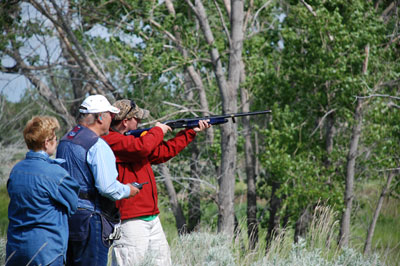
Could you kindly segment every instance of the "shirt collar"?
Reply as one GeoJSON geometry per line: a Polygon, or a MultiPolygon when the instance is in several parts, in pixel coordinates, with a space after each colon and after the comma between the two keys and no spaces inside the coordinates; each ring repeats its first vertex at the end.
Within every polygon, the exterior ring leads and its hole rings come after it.
{"type": "MultiPolygon", "coordinates": [[[[35,152],[46,156],[46,158],[49,158],[49,155],[47,154],[48,153],[42,150],[37,151],[35,152]]],[[[36,151],[30,150],[30,152],[34,152],[36,151]]]]}
{"type": "Polygon", "coordinates": [[[44,157],[49,163],[53,163],[60,164],[67,162],[66,161],[65,159],[57,158],[56,159],[50,158],[49,154],[46,152],[42,150],[36,151],[30,150],[28,151],[32,154],[36,154],[35,153],[40,155],[44,156],[44,157]]]}

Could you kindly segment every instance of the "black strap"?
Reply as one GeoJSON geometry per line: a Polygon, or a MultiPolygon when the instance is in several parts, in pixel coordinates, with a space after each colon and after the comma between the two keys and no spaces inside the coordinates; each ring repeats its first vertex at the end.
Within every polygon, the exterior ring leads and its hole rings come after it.
{"type": "Polygon", "coordinates": [[[80,191],[78,197],[81,199],[92,201],[95,201],[96,196],[94,195],[96,194],[86,192],[80,191]]]}

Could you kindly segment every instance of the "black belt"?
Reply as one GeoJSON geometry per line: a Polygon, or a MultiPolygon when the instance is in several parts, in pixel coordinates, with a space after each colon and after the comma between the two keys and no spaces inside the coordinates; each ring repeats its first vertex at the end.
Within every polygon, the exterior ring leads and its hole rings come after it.
{"type": "Polygon", "coordinates": [[[96,198],[94,194],[92,193],[84,192],[80,191],[78,197],[81,199],[93,201],[95,201],[95,197],[96,198]]]}

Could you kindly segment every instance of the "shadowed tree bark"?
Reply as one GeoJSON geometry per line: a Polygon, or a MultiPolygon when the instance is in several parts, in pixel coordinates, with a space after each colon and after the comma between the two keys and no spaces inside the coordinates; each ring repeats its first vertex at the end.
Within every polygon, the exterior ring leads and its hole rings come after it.
{"type": "MultiPolygon", "coordinates": [[[[218,48],[214,45],[215,40],[206,11],[201,0],[196,0],[194,4],[190,1],[186,0],[186,2],[190,7],[198,20],[206,42],[210,46],[209,50],[210,56],[221,97],[223,113],[237,113],[237,95],[239,86],[241,67],[243,40],[243,1],[235,0],[231,1],[231,12],[229,50],[229,66],[226,76],[224,68],[220,59],[221,58],[218,48]]],[[[218,206],[219,210],[218,221],[218,231],[233,236],[234,230],[234,195],[236,162],[236,153],[237,127],[235,123],[228,123],[221,126],[221,174],[218,178],[219,189],[218,194],[218,206]]]]}
{"type": "MultiPolygon", "coordinates": [[[[350,221],[351,217],[352,205],[354,197],[354,187],[355,167],[356,161],[359,142],[361,135],[362,128],[363,122],[363,107],[366,102],[362,99],[358,97],[356,108],[354,114],[354,122],[348,155],[347,154],[346,176],[345,185],[344,202],[345,208],[341,218],[341,223],[339,235],[339,247],[345,247],[348,245],[350,232],[350,221]]],[[[369,45],[366,45],[365,49],[366,55],[363,66],[362,74],[367,74],[368,63],[369,53],[369,45]]]]}
{"type": "Polygon", "coordinates": [[[159,164],[158,167],[162,176],[164,179],[164,184],[167,190],[171,207],[175,218],[177,229],[179,234],[184,234],[186,231],[186,221],[182,210],[177,198],[177,195],[175,189],[173,185],[171,176],[168,167],[164,164],[159,164]]]}
{"type": "MultiPolygon", "coordinates": [[[[249,117],[244,117],[242,118],[245,142],[244,144],[245,152],[246,173],[247,179],[247,224],[249,244],[249,249],[254,249],[258,241],[258,232],[257,209],[256,186],[256,181],[254,153],[251,138],[251,126],[249,117]]],[[[246,89],[240,88],[241,93],[242,111],[245,112],[249,112],[250,108],[249,109],[250,105],[246,89]]]]}
{"type": "Polygon", "coordinates": [[[201,216],[201,208],[200,185],[200,171],[198,165],[199,155],[199,151],[197,145],[197,141],[195,140],[191,147],[192,154],[191,155],[191,172],[193,180],[191,179],[189,183],[189,198],[188,202],[189,206],[188,215],[188,232],[191,232],[195,230],[197,226],[200,222],[201,216]]]}
{"type": "Polygon", "coordinates": [[[386,184],[383,186],[382,191],[378,200],[377,204],[372,220],[368,229],[367,236],[365,241],[363,253],[366,255],[370,253],[372,240],[374,233],[377,221],[379,217],[380,213],[383,203],[384,199],[387,195],[389,191],[390,185],[394,176],[397,174],[398,170],[394,171],[396,172],[390,172],[387,179],[386,184]]]}
{"type": "Polygon", "coordinates": [[[274,237],[279,231],[278,231],[280,227],[280,219],[279,210],[281,209],[282,203],[282,199],[277,196],[276,193],[280,186],[280,184],[276,182],[272,182],[271,187],[272,191],[271,192],[271,197],[269,207],[269,216],[267,232],[266,239],[266,251],[267,253],[269,249],[274,237]]]}

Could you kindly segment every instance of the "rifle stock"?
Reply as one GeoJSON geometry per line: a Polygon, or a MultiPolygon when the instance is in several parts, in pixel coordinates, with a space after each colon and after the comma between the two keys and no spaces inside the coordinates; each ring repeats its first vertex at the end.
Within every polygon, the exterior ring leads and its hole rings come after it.
{"type": "MultiPolygon", "coordinates": [[[[253,112],[237,113],[222,115],[211,116],[191,118],[186,118],[174,120],[168,120],[163,123],[167,125],[173,129],[178,128],[193,128],[197,126],[200,120],[208,120],[208,124],[215,125],[227,123],[231,118],[235,124],[235,118],[238,117],[257,115],[265,114],[273,112],[270,110],[266,110],[264,111],[257,111],[253,112]]],[[[140,137],[145,132],[146,132],[152,128],[141,129],[133,130],[126,132],[125,135],[132,135],[136,137],[140,137]]]]}

